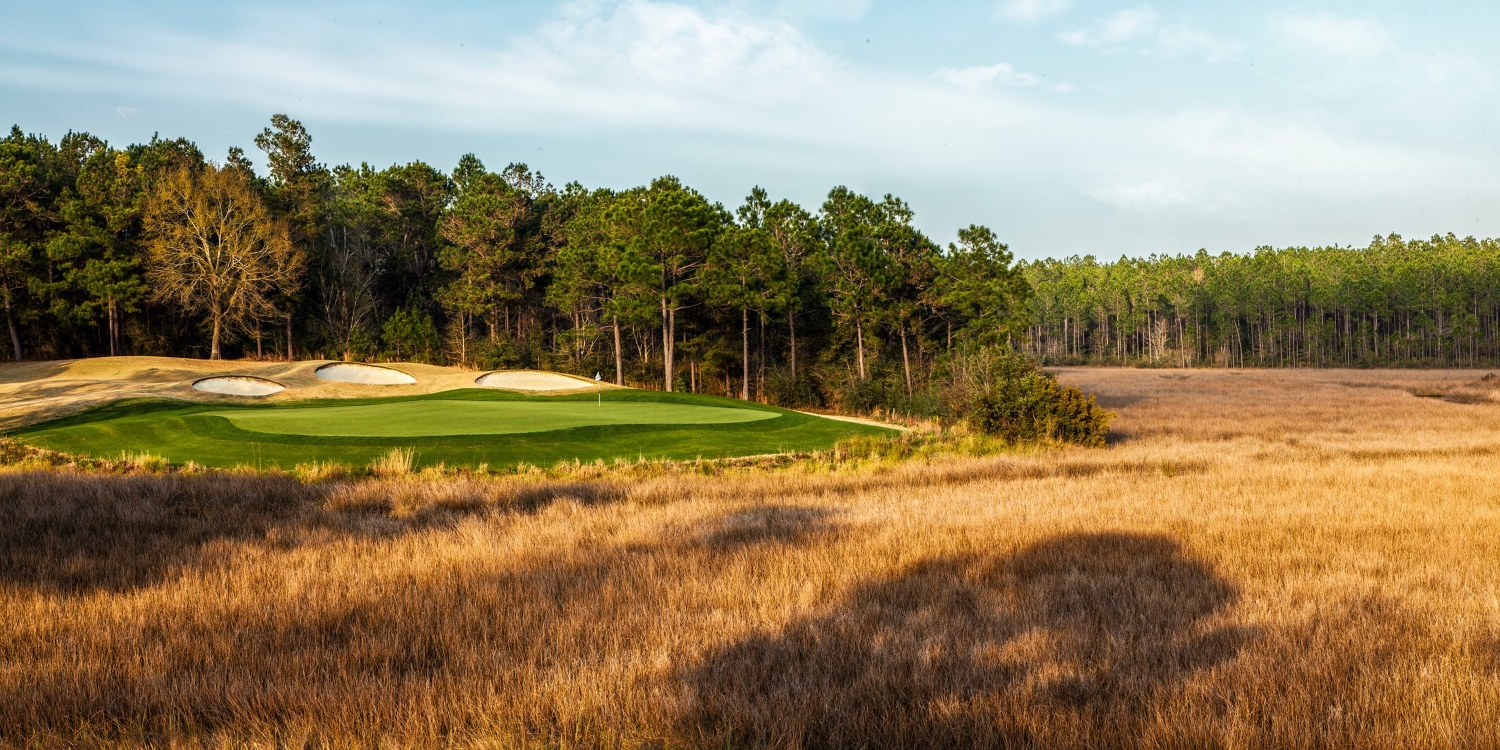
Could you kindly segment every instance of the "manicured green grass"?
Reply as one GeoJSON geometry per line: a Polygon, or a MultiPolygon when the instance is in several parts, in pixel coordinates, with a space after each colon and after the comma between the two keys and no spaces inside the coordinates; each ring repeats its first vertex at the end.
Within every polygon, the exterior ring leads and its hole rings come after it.
{"type": "Polygon", "coordinates": [[[209,467],[253,466],[290,468],[302,462],[331,461],[360,467],[394,448],[413,448],[418,466],[445,463],[450,466],[487,464],[497,468],[524,463],[547,466],[566,460],[661,458],[677,459],[712,458],[826,449],[843,439],[861,435],[894,434],[883,428],[835,421],[772,407],[716,397],[629,390],[605,392],[599,407],[595,394],[539,396],[492,390],[466,389],[422,396],[227,406],[162,400],[123,401],[11,433],[36,446],[99,458],[148,452],[176,463],[196,462],[209,467]]]}
{"type": "Polygon", "coordinates": [[[775,413],[748,409],[673,403],[546,401],[501,401],[487,402],[426,400],[315,408],[239,410],[208,412],[203,416],[221,416],[242,430],[264,433],[331,436],[394,437],[485,435],[539,432],[603,425],[692,425],[748,422],[778,417],[775,413]]]}

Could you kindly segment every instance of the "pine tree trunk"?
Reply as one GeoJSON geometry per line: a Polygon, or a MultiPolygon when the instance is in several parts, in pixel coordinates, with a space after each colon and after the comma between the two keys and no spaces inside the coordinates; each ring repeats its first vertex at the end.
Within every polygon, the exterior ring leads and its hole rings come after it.
{"type": "Polygon", "coordinates": [[[911,370],[909,352],[904,319],[900,326],[900,334],[902,346],[903,362],[908,398],[912,395],[913,391],[911,370]]]}
{"type": "Polygon", "coordinates": [[[24,361],[23,351],[22,346],[12,312],[11,297],[7,289],[4,293],[4,306],[9,332],[13,347],[14,360],[18,362],[24,361]]]}
{"type": "Polygon", "coordinates": [[[668,307],[667,298],[664,296],[660,298],[661,310],[663,318],[663,333],[664,383],[666,392],[673,392],[673,378],[675,322],[675,309],[668,307]]]}
{"type": "Polygon", "coordinates": [[[857,360],[859,377],[861,381],[865,380],[866,374],[864,352],[862,330],[862,320],[856,315],[857,353],[857,360]]]}
{"type": "Polygon", "coordinates": [[[256,338],[256,357],[257,361],[263,360],[262,337],[262,329],[259,321],[257,319],[255,336],[256,338]]]}
{"type": "Polygon", "coordinates": [[[623,374],[621,334],[617,313],[613,318],[614,357],[616,368],[616,384],[623,387],[623,374]]]}
{"type": "Polygon", "coordinates": [[[764,403],[765,399],[765,373],[766,367],[765,344],[765,333],[766,329],[765,320],[765,310],[758,310],[758,316],[760,335],[758,346],[758,377],[757,400],[764,403]]]}
{"type": "Polygon", "coordinates": [[[791,378],[794,384],[797,380],[797,360],[795,330],[795,314],[789,311],[788,316],[790,347],[790,364],[791,378]]]}
{"type": "Polygon", "coordinates": [[[107,312],[110,353],[110,357],[119,356],[117,311],[116,302],[112,296],[107,299],[107,312]]]}
{"type": "Polygon", "coordinates": [[[219,318],[215,317],[212,324],[211,347],[210,360],[218,360],[222,359],[220,345],[221,323],[219,318]]]}
{"type": "Polygon", "coordinates": [[[289,311],[286,315],[286,332],[287,360],[291,361],[295,360],[296,354],[293,336],[293,316],[289,311]]]}
{"type": "Polygon", "coordinates": [[[742,307],[742,380],[741,399],[749,401],[749,375],[748,322],[748,307],[742,307]]]}

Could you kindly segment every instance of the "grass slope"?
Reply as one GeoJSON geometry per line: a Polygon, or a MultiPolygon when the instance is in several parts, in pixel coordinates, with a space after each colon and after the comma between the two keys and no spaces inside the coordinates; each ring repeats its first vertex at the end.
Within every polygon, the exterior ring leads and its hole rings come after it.
{"type": "Polygon", "coordinates": [[[418,396],[226,406],[154,399],[124,401],[15,431],[14,435],[41,447],[82,455],[103,456],[148,452],[180,464],[190,461],[213,467],[253,466],[287,468],[310,461],[332,461],[361,466],[397,447],[413,447],[418,465],[550,465],[560,461],[648,457],[677,459],[712,458],[824,449],[847,437],[887,433],[886,429],[825,419],[773,407],[708,396],[640,391],[607,391],[601,395],[609,415],[634,414],[653,410],[672,424],[576,424],[589,409],[598,410],[595,393],[545,397],[492,390],[466,389],[418,396]],[[436,434],[454,414],[495,412],[504,402],[526,412],[550,411],[553,430],[504,434],[436,434]],[[282,434],[270,430],[311,431],[320,422],[343,431],[328,415],[361,407],[370,408],[369,416],[350,420],[365,433],[377,431],[380,418],[401,417],[386,428],[403,436],[282,434]]]}

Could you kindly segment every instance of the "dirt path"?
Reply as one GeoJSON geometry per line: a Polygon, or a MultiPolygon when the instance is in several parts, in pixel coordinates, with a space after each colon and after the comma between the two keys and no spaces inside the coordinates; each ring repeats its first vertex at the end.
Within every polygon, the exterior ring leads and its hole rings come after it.
{"type": "Polygon", "coordinates": [[[904,426],[866,418],[813,412],[797,410],[800,413],[833,420],[886,428],[904,432],[910,430],[911,428],[904,426]]]}

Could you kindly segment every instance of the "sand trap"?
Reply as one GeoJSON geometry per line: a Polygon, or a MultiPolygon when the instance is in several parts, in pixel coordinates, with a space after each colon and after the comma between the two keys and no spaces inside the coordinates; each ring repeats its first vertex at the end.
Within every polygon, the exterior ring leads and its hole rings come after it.
{"type": "Polygon", "coordinates": [[[529,391],[549,391],[576,390],[593,386],[594,382],[555,373],[528,371],[500,371],[484,374],[474,381],[478,386],[529,391]]]}
{"type": "Polygon", "coordinates": [[[417,382],[413,376],[390,368],[354,363],[335,363],[320,367],[314,372],[317,378],[328,381],[376,385],[402,385],[413,384],[417,382]]]}
{"type": "Polygon", "coordinates": [[[285,390],[285,386],[270,380],[247,376],[219,376],[201,379],[194,382],[192,388],[199,391],[225,395],[256,397],[267,396],[285,390]]]}

